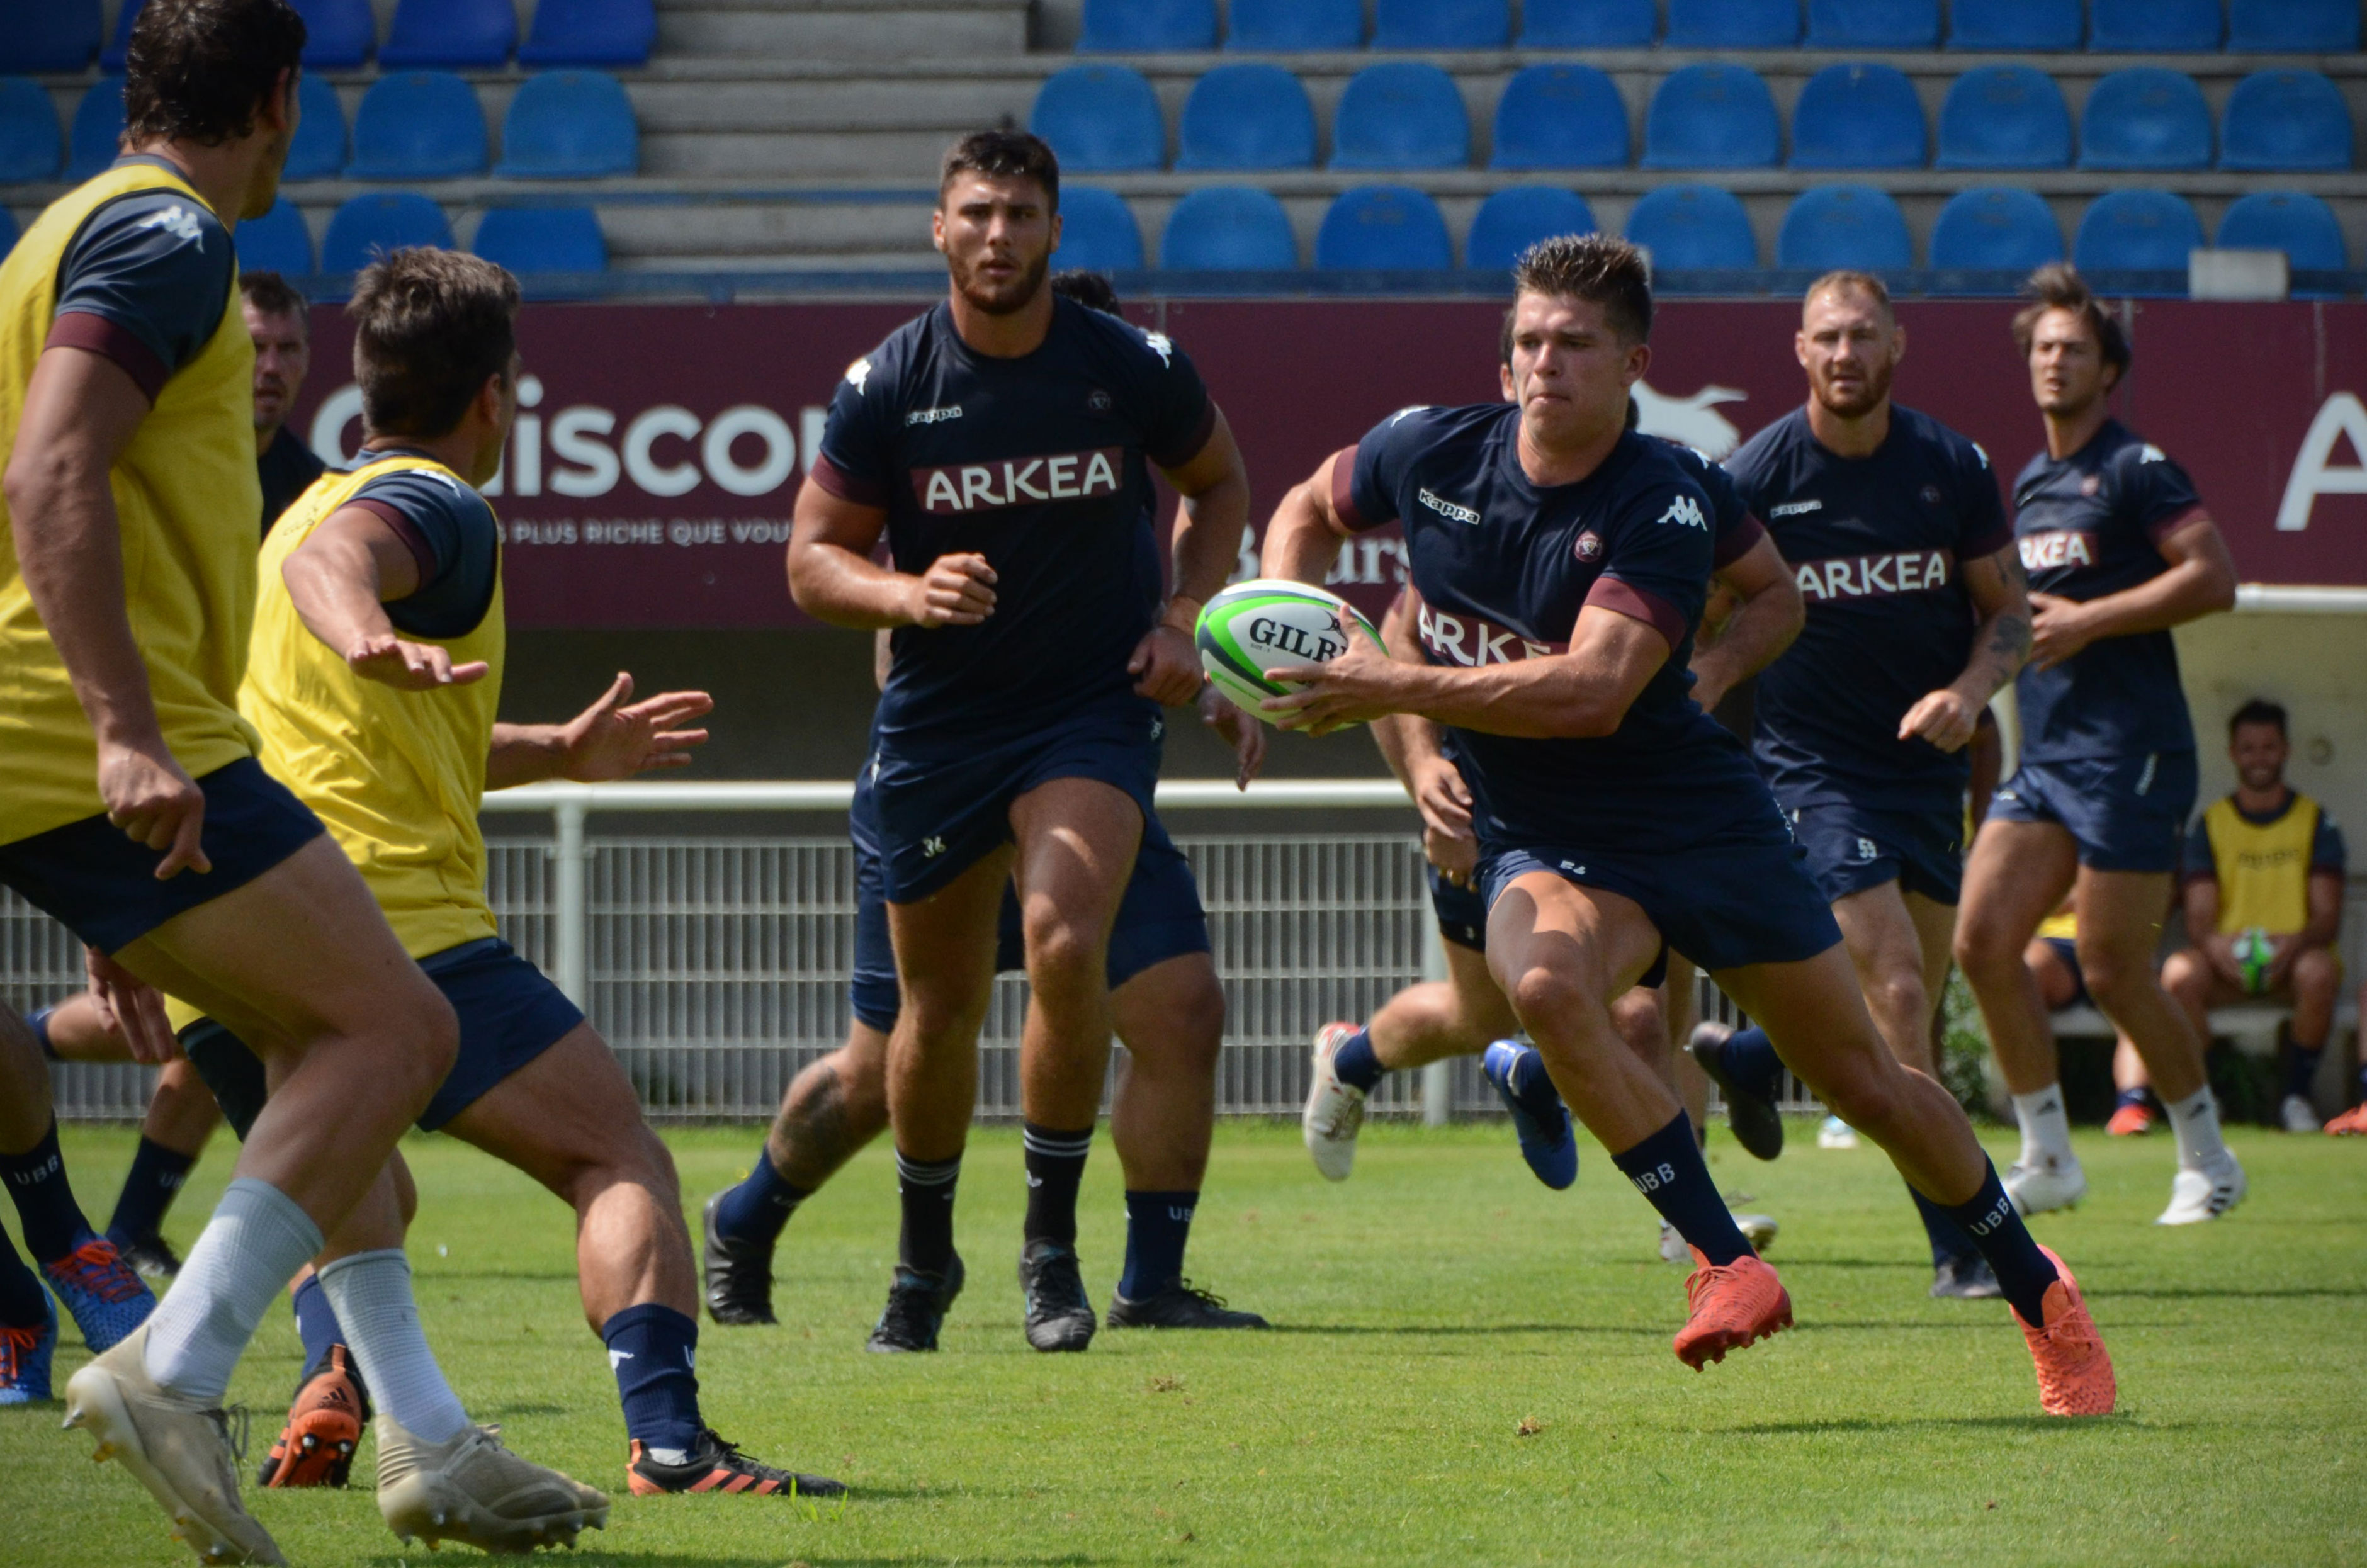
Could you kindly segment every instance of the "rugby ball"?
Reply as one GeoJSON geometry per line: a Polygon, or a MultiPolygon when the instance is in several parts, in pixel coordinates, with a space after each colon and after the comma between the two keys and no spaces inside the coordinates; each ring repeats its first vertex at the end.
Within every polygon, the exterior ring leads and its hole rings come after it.
{"type": "Polygon", "coordinates": [[[1197,620],[1195,636],[1204,670],[1214,685],[1237,706],[1269,723],[1275,718],[1259,706],[1264,698],[1284,694],[1294,688],[1265,679],[1269,670],[1326,662],[1346,649],[1339,617],[1345,611],[1377,645],[1381,640],[1377,628],[1342,598],[1321,588],[1285,580],[1255,579],[1229,586],[1207,602],[1197,620]]]}

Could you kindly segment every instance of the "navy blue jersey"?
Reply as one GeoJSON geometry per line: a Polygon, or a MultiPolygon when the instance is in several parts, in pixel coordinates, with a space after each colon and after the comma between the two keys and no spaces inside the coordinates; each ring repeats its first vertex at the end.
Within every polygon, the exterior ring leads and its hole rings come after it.
{"type": "Polygon", "coordinates": [[[1961,579],[1963,563],[2000,552],[2011,543],[1996,479],[1979,446],[1917,411],[1894,406],[1886,438],[1863,459],[1840,457],[1817,442],[1803,408],[1763,429],[1727,460],[1738,486],[1793,570],[1807,612],[1800,637],[1761,674],[1756,697],[1753,755],[1784,807],[1845,803],[1889,810],[1954,810],[1969,776],[1969,751],[1944,753],[1920,738],[1897,739],[1898,723],[1918,700],[1963,674],[1978,616],[1961,579]]]}
{"type": "MultiPolygon", "coordinates": [[[[177,190],[151,188],[119,197],[96,208],[69,243],[61,262],[54,315],[91,317],[90,329],[64,340],[104,355],[126,370],[153,401],[169,378],[196,357],[218,331],[237,272],[229,231],[212,212],[177,190]]],[[[143,155],[119,161],[178,170],[165,160],[143,155]]]]}
{"type": "MultiPolygon", "coordinates": [[[[369,511],[389,524],[413,556],[420,582],[411,594],[385,605],[395,628],[412,636],[450,640],[475,629],[490,607],[499,567],[500,528],[488,503],[478,492],[438,469],[402,469],[374,478],[357,490],[345,504],[369,511]]],[[[364,451],[357,468],[401,449],[364,451]]]]}
{"type": "Polygon", "coordinates": [[[1709,500],[1713,546],[1713,570],[1722,570],[1750,551],[1765,532],[1727,470],[1693,446],[1664,437],[1654,437],[1662,441],[1680,466],[1701,486],[1709,500]]]}
{"type": "Polygon", "coordinates": [[[834,397],[811,478],[834,496],[885,510],[894,568],[916,575],[946,553],[979,552],[997,572],[995,612],[976,627],[899,628],[875,731],[889,750],[966,743],[1041,727],[1077,706],[1132,688],[1126,665],[1155,618],[1162,585],[1156,551],[1149,543],[1153,501],[1150,466],[1177,467],[1198,454],[1212,432],[1216,411],[1190,361],[1166,337],[1058,298],[1048,339],[1033,354],[1007,360],[976,354],[963,343],[944,303],[906,325],[851,367],[834,397]]]}
{"type": "MultiPolygon", "coordinates": [[[[2165,536],[2202,513],[2200,497],[2184,469],[2116,421],[2108,421],[2082,449],[2058,461],[2041,450],[2014,483],[2015,535],[2032,590],[2082,603],[2134,588],[2169,569],[2158,547],[2165,536]]],[[[2100,639],[2053,669],[2024,668],[2017,681],[2023,761],[2042,761],[2190,750],[2195,744],[2171,633],[2161,630],[2100,639]]]]}
{"type": "Polygon", "coordinates": [[[1649,623],[1671,650],[1610,737],[1525,739],[1448,728],[1444,746],[1474,795],[1476,831],[1486,852],[1525,844],[1672,849],[1712,840],[1745,813],[1773,813],[1739,746],[1692,702],[1687,665],[1715,556],[1710,495],[1668,442],[1627,433],[1594,473],[1576,484],[1540,488],[1528,481],[1517,457],[1518,407],[1501,404],[1404,410],[1376,427],[1334,466],[1334,507],[1352,529],[1404,524],[1422,650],[1429,662],[1468,667],[1565,652],[1581,607],[1592,604],[1649,623]]]}
{"type": "Polygon", "coordinates": [[[326,470],[326,465],[291,427],[283,424],[274,434],[274,439],[258,455],[258,475],[263,494],[262,532],[266,536],[278,516],[326,470]]]}

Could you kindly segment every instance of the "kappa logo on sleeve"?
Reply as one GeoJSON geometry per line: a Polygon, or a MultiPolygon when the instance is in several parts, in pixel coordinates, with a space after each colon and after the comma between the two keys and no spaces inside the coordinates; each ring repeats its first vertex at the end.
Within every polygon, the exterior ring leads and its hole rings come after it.
{"type": "Polygon", "coordinates": [[[161,209],[140,221],[134,228],[156,231],[168,234],[182,243],[198,243],[202,250],[203,243],[202,228],[197,214],[186,206],[175,204],[161,209]]]}
{"type": "Polygon", "coordinates": [[[844,380],[854,386],[859,395],[866,392],[868,377],[872,370],[872,364],[866,356],[855,360],[844,372],[844,380]]]}
{"type": "Polygon", "coordinates": [[[1690,495],[1680,494],[1673,499],[1670,507],[1658,520],[1659,524],[1687,526],[1708,532],[1708,524],[1699,502],[1690,495]]]}
{"type": "Polygon", "coordinates": [[[934,514],[954,514],[996,510],[1050,502],[1115,496],[1121,488],[1125,466],[1125,448],[1114,446],[1092,451],[912,469],[910,477],[923,510],[934,514]]]}
{"type": "Polygon", "coordinates": [[[1156,332],[1144,332],[1143,336],[1145,344],[1161,358],[1163,367],[1172,369],[1173,343],[1168,335],[1156,332]]]}

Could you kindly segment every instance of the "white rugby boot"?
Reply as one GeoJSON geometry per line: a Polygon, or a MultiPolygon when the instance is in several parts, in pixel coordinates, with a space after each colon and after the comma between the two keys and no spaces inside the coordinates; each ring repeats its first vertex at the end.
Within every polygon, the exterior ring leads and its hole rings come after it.
{"type": "Polygon", "coordinates": [[[2297,1134],[2320,1132],[2322,1124],[2308,1099],[2297,1094],[2288,1094],[2282,1101],[2280,1111],[2281,1123],[2284,1131],[2297,1134]]]}
{"type": "Polygon", "coordinates": [[[2199,1168],[2180,1167],[2174,1178],[2170,1202],[2155,1223],[2161,1225],[2184,1225],[2203,1223],[2223,1215],[2241,1201],[2248,1191],[2248,1177],[2231,1151],[2199,1168]]]}
{"type": "Polygon", "coordinates": [[[2071,1207],[2085,1197],[2088,1186],[2082,1167],[2075,1155],[2067,1153],[2057,1157],[2043,1159],[2035,1164],[2014,1163],[2008,1168],[2000,1181],[2018,1211],[2025,1216],[2071,1207]]]}
{"type": "Polygon", "coordinates": [[[1356,1025],[1335,1021],[1319,1029],[1313,1041],[1309,1090],[1302,1116],[1304,1141],[1319,1173],[1331,1182],[1344,1181],[1352,1174],[1357,1138],[1364,1119],[1367,1097],[1365,1091],[1341,1080],[1333,1068],[1333,1058],[1340,1046],[1356,1032],[1356,1025]]]}
{"type": "Polygon", "coordinates": [[[1776,1238],[1780,1227],[1777,1221],[1771,1216],[1758,1213],[1734,1214],[1735,1223],[1755,1251],[1763,1254],[1776,1238]]]}
{"type": "Polygon", "coordinates": [[[1664,1220],[1659,1224],[1658,1246],[1659,1255],[1662,1261],[1673,1264],[1690,1265],[1693,1260],[1690,1247],[1670,1224],[1664,1220]]]}
{"type": "Polygon", "coordinates": [[[498,1428],[470,1425],[443,1445],[426,1445],[381,1411],[377,1417],[378,1501],[381,1516],[402,1543],[420,1537],[432,1550],[443,1540],[459,1540],[491,1552],[527,1553],[538,1546],[572,1546],[583,1528],[605,1529],[611,1504],[602,1493],[509,1452],[499,1440],[498,1428]]]}

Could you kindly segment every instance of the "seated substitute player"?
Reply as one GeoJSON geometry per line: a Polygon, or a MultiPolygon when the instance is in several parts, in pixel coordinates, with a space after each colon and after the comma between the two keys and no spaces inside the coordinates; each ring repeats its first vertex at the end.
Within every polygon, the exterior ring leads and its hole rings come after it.
{"type": "MultiPolygon", "coordinates": [[[[1920,412],[1893,404],[1890,388],[1908,343],[1882,281],[1869,274],[1840,270],[1818,278],[1806,290],[1794,347],[1809,382],[1806,404],[1758,433],[1727,461],[1737,488],[1767,526],[1806,601],[1806,628],[1759,680],[1752,751],[1840,927],[1869,1012],[1900,1062],[1937,1078],[1931,1028],[1947,978],[1961,878],[1968,745],[1989,700],[2019,670],[2031,642],[2026,585],[1988,459],[1977,446],[1920,412]]],[[[1764,1032],[1709,1022],[1695,1030],[1691,1049],[1733,1100],[1756,1100],[1772,1112],[1782,1070],[1764,1032]]],[[[1962,1227],[1909,1184],[1931,1247],[1934,1297],[1993,1298],[1999,1283],[1962,1227]]]]}
{"type": "Polygon", "coordinates": [[[2157,979],[2152,960],[2197,784],[2195,744],[2169,628],[2233,605],[2234,561],[2182,468],[2110,416],[2108,399],[2132,360],[2123,325],[2068,265],[2052,265],[2034,274],[2012,330],[2046,429],[2046,445],[2014,481],[2016,539],[2032,587],[2033,652],[2016,682],[2022,736],[2017,770],[1998,791],[1969,856],[1955,948],[2035,1157],[2010,1168],[2007,1188],[2024,1214],[2067,1206],[2084,1195],[2087,1179],[2070,1145],[2052,1031],[2022,959],[2038,924],[2070,893],[2077,911],[2078,954],[2089,994],[2143,1057],[2178,1142],[2178,1169],[2161,1224],[2214,1220],[2243,1198],[2246,1174],[2224,1142],[2195,1029],[2157,979]]]}
{"type": "Polygon", "coordinates": [[[2112,1406],[2111,1361],[2068,1270],[2030,1237],[1948,1091],[1895,1059],[1870,1021],[1831,914],[1799,865],[1785,823],[1739,744],[1690,701],[1685,663],[1711,570],[1710,498],[1661,444],[1622,431],[1627,392],[1648,367],[1651,299],[1642,254],[1625,243],[1591,234],[1542,241],[1515,265],[1515,405],[1401,410],[1288,493],[1268,529],[1263,562],[1268,575],[1316,581],[1342,536],[1402,519],[1413,584],[1433,615],[1426,666],[1390,659],[1350,624],[1347,651],[1329,663],[1274,673],[1303,688],[1263,707],[1319,735],[1342,723],[1405,711],[1439,722],[1473,799],[1491,971],[1546,1059],[1564,1099],[1697,1255],[1676,1354],[1695,1368],[1789,1325],[1789,1296],[1734,1225],[1676,1099],[1611,1029],[1608,1005],[1677,946],[1769,1031],[1787,1064],[1948,1210],[1985,1250],[2023,1328],[2049,1414],[2100,1414],[2112,1406]],[[1465,635],[1449,643],[1438,617],[1459,620],[1465,635]]]}
{"type": "Polygon", "coordinates": [[[1233,569],[1247,509],[1247,481],[1229,432],[1186,356],[1168,338],[1053,295],[1046,281],[1059,231],[1058,163],[1041,140],[1011,130],[965,137],[946,156],[933,224],[950,273],[949,298],[854,364],[834,396],[817,459],[798,497],[786,569],[799,607],[833,626],[895,628],[892,669],[874,722],[868,779],[879,827],[879,864],[902,1003],[888,1055],[888,1103],[898,1152],[902,1219],[895,1293],[933,1292],[939,1313],[956,1280],[951,1205],[975,1099],[976,1040],[991,996],[1002,889],[1016,878],[1031,992],[1020,1065],[1028,1191],[1020,1268],[1028,1342],[1040,1351],[1083,1350],[1097,1325],[1074,1250],[1076,1198],[1104,1087],[1110,1040],[1107,957],[1110,932],[1150,810],[1165,721],[1159,709],[1194,702],[1203,682],[1191,631],[1200,605],[1233,569]],[[1173,530],[1172,594],[1161,608],[1157,554],[1146,534],[1155,464],[1184,499],[1173,530]],[[884,531],[891,561],[871,559],[884,531]]]}

